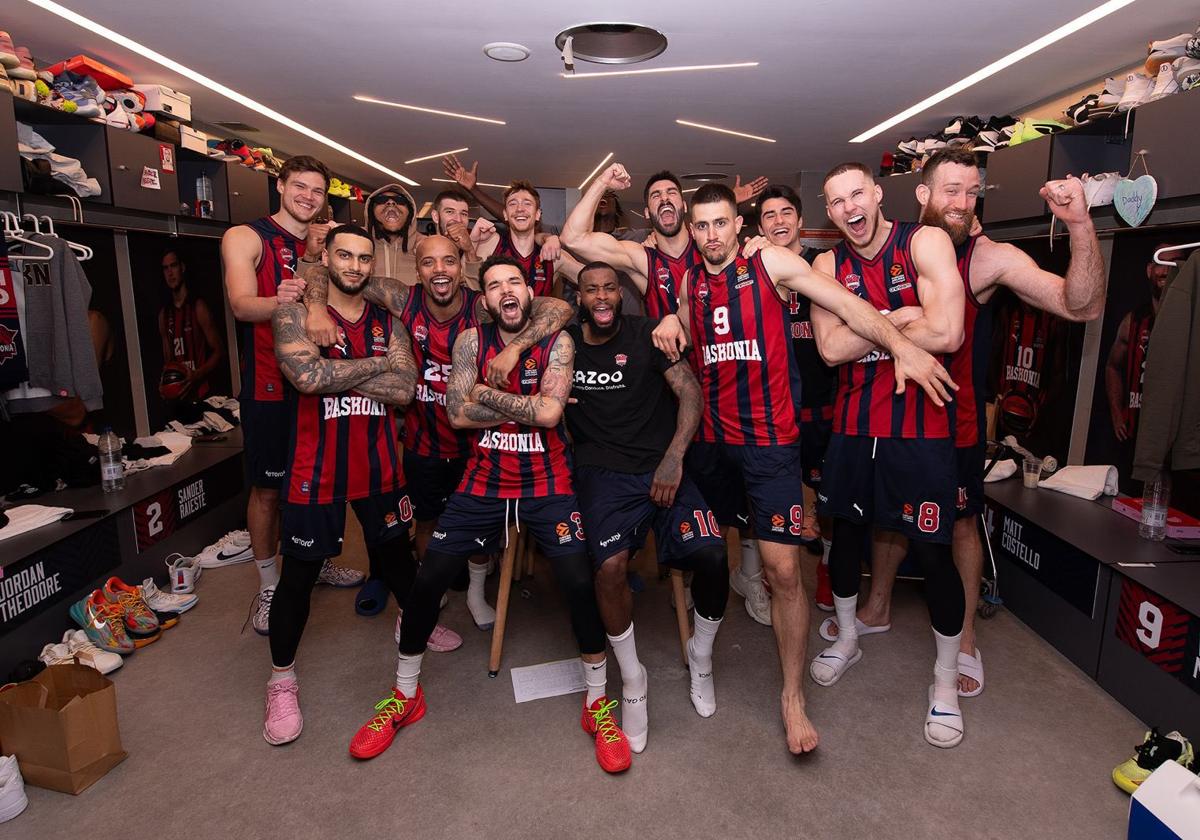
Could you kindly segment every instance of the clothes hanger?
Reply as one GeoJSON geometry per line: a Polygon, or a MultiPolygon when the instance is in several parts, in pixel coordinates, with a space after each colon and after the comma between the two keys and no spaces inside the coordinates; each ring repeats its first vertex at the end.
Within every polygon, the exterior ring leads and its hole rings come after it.
{"type": "Polygon", "coordinates": [[[1155,251],[1153,255],[1153,261],[1157,264],[1167,266],[1177,266],[1178,262],[1164,260],[1160,257],[1164,253],[1183,250],[1200,247],[1200,242],[1194,242],[1185,244],[1169,246],[1161,248],[1155,251]]]}
{"type": "Polygon", "coordinates": [[[91,247],[70,241],[58,235],[55,230],[53,220],[50,216],[44,215],[39,218],[44,220],[47,226],[47,235],[61,239],[71,250],[77,253],[79,261],[86,261],[90,259],[94,256],[94,252],[91,247]]]}
{"type": "Polygon", "coordinates": [[[8,253],[9,261],[48,262],[54,257],[54,250],[50,246],[30,239],[23,235],[25,232],[20,223],[20,218],[14,213],[7,211],[2,211],[5,238],[31,246],[46,252],[45,256],[8,253]]]}

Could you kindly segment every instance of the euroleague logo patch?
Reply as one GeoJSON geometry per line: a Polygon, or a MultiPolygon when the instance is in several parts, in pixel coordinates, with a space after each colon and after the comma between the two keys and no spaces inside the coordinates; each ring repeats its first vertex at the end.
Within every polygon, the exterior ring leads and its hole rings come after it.
{"type": "Polygon", "coordinates": [[[776,513],[771,516],[771,528],[772,532],[781,533],[785,530],[785,526],[787,521],[783,515],[776,513]]]}
{"type": "Polygon", "coordinates": [[[559,539],[559,544],[565,544],[570,542],[571,538],[571,527],[565,522],[559,522],[555,527],[555,532],[559,539]]]}
{"type": "Polygon", "coordinates": [[[910,523],[914,522],[914,509],[913,505],[909,503],[905,503],[902,508],[902,517],[903,521],[910,523]]]}
{"type": "Polygon", "coordinates": [[[750,275],[748,267],[743,264],[737,266],[736,273],[736,280],[734,286],[735,289],[740,289],[753,284],[753,279],[750,275]]]}
{"type": "Polygon", "coordinates": [[[538,366],[536,360],[532,358],[527,358],[523,364],[522,381],[525,382],[538,379],[538,366]]]}
{"type": "Polygon", "coordinates": [[[683,521],[679,524],[680,539],[685,542],[691,540],[695,535],[689,522],[683,521]]]}
{"type": "Polygon", "coordinates": [[[383,520],[385,527],[390,529],[398,524],[397,514],[390,511],[384,515],[383,520]]]}
{"type": "Polygon", "coordinates": [[[907,282],[903,266],[897,262],[891,265],[889,272],[890,276],[889,285],[889,291],[893,292],[900,291],[911,288],[911,283],[907,282]]]}

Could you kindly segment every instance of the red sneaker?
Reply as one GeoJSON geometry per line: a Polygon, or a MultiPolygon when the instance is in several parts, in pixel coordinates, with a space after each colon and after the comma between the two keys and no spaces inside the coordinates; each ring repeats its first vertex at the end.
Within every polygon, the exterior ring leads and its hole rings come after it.
{"type": "Polygon", "coordinates": [[[628,769],[631,765],[631,750],[627,737],[610,714],[619,705],[617,700],[610,701],[602,695],[589,707],[585,705],[582,712],[581,725],[586,733],[595,737],[595,753],[597,761],[605,772],[618,773],[628,769]]]}
{"type": "Polygon", "coordinates": [[[820,610],[828,612],[834,611],[833,595],[828,567],[826,564],[819,562],[817,568],[817,585],[814,598],[817,606],[820,610]]]}
{"type": "Polygon", "coordinates": [[[351,756],[360,759],[374,758],[386,750],[391,744],[398,729],[419,721],[426,713],[426,705],[422,689],[419,685],[414,698],[407,698],[397,689],[393,688],[392,693],[374,706],[377,714],[356,733],[351,742],[349,750],[351,756]]]}

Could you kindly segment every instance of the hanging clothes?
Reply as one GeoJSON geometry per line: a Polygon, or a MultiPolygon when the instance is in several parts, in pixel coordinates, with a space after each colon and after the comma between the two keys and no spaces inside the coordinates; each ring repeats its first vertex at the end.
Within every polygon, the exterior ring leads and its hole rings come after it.
{"type": "Polygon", "coordinates": [[[12,388],[28,379],[28,370],[18,307],[16,285],[7,255],[8,249],[6,240],[0,240],[0,390],[12,388]]]}

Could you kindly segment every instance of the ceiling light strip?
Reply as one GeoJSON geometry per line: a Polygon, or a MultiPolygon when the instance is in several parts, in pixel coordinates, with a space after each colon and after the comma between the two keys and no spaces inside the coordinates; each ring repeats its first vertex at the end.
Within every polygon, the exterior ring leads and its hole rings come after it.
{"type": "Polygon", "coordinates": [[[680,119],[675,119],[676,123],[682,125],[745,138],[775,144],[776,140],[766,137],[727,129],[680,119]]]}
{"type": "Polygon", "coordinates": [[[50,0],[27,0],[32,4],[73,23],[93,34],[98,35],[164,67],[220,95],[254,111],[321,144],[346,155],[410,186],[421,186],[417,182],[354,150],[260,103],[125,36],[50,0]]]}
{"type": "Polygon", "coordinates": [[[457,149],[436,153],[404,161],[407,164],[413,164],[437,158],[444,157],[448,155],[461,153],[469,150],[469,147],[463,147],[457,149]]]}
{"type": "Polygon", "coordinates": [[[679,72],[759,67],[759,62],[742,62],[737,63],[702,65],[657,67],[632,70],[608,71],[577,73],[561,73],[562,78],[569,79],[594,78],[654,74],[679,72]]]}
{"type": "Polygon", "coordinates": [[[615,153],[610,151],[607,156],[591,171],[579,185],[578,189],[582,190],[585,186],[600,170],[604,166],[612,159],[615,153]]]}
{"type": "Polygon", "coordinates": [[[1063,25],[1021,48],[997,60],[955,83],[932,95],[850,140],[853,143],[861,143],[955,95],[985,79],[1136,1],[1134,0],[1110,0],[1105,3],[1063,25]]]}
{"type": "MultiPolygon", "coordinates": [[[[495,187],[493,188],[507,189],[511,184],[501,184],[482,182],[477,182],[476,186],[495,187]]],[[[456,184],[457,182],[451,179],[437,178],[430,178],[431,181],[442,183],[456,184]]]]}
{"type": "Polygon", "coordinates": [[[506,125],[505,121],[496,119],[453,112],[379,99],[363,95],[356,95],[352,97],[358,101],[425,113],[499,125],[506,125]]]}

